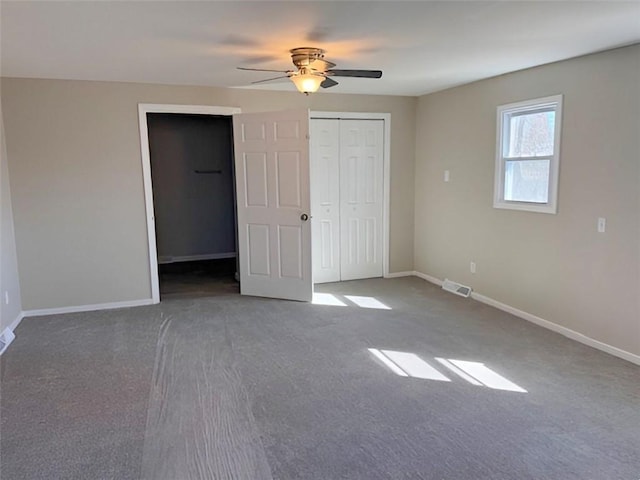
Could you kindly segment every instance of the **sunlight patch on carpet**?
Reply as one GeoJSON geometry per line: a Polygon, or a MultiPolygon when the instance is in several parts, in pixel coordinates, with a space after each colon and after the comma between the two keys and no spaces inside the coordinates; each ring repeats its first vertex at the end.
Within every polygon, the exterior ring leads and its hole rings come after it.
{"type": "Polygon", "coordinates": [[[391,308],[373,297],[367,296],[361,296],[345,295],[344,297],[358,306],[362,308],[378,309],[387,310],[391,310],[391,308]]]}
{"type": "MultiPolygon", "coordinates": [[[[523,393],[528,393],[526,390],[488,367],[484,363],[435,357],[435,360],[450,371],[474,386],[484,386],[492,389],[523,393]]],[[[452,380],[446,376],[427,362],[414,353],[389,350],[383,350],[369,347],[368,351],[398,376],[448,382],[452,380]]]]}
{"type": "Polygon", "coordinates": [[[340,300],[334,295],[326,293],[313,293],[312,304],[317,305],[342,306],[348,306],[340,300]]]}
{"type": "Polygon", "coordinates": [[[379,359],[397,375],[423,379],[450,382],[450,379],[445,376],[414,353],[387,350],[369,349],[370,352],[379,359]]]}

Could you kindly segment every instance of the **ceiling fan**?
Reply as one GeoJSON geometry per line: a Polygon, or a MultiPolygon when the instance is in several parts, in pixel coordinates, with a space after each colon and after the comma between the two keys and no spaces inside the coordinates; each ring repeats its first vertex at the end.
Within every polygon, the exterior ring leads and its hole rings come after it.
{"type": "Polygon", "coordinates": [[[241,70],[273,72],[284,73],[285,75],[252,82],[253,84],[266,82],[283,78],[290,78],[301,93],[309,94],[317,91],[320,87],[325,88],[329,88],[339,84],[331,77],[349,77],[372,78],[381,78],[383,72],[379,70],[353,70],[335,69],[335,64],[324,59],[325,51],[319,48],[307,47],[300,47],[290,50],[292,61],[297,70],[279,70],[239,67],[236,67],[241,70]]]}

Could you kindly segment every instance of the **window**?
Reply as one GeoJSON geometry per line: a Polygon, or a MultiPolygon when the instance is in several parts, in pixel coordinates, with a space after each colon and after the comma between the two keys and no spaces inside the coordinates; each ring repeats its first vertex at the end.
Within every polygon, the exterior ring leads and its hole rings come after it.
{"type": "Polygon", "coordinates": [[[512,209],[555,214],[557,210],[557,198],[562,100],[562,95],[554,96],[499,106],[497,110],[497,144],[494,203],[494,208],[512,209]]]}

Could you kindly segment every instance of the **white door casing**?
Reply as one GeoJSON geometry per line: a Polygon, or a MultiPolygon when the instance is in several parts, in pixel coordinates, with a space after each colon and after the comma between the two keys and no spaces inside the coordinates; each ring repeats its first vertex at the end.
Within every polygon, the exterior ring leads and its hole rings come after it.
{"type": "Polygon", "coordinates": [[[304,301],[311,301],[313,293],[311,245],[309,147],[309,110],[240,114],[233,116],[235,157],[240,275],[241,294],[304,301]]]}
{"type": "Polygon", "coordinates": [[[311,200],[313,255],[313,279],[315,283],[335,282],[340,281],[340,200],[339,171],[340,167],[339,148],[339,121],[335,119],[311,119],[311,200]]]}
{"type": "Polygon", "coordinates": [[[380,120],[340,120],[340,188],[341,202],[340,216],[341,244],[341,280],[349,280],[383,276],[383,137],[384,122],[380,120]]]}
{"type": "Polygon", "coordinates": [[[241,111],[237,107],[227,107],[196,105],[152,104],[138,104],[138,105],[139,128],[145,204],[150,282],[151,290],[151,303],[160,303],[160,296],[157,251],[155,227],[155,217],[153,203],[153,196],[150,154],[148,139],[147,113],[166,113],[187,114],[220,115],[230,116],[241,111]]]}

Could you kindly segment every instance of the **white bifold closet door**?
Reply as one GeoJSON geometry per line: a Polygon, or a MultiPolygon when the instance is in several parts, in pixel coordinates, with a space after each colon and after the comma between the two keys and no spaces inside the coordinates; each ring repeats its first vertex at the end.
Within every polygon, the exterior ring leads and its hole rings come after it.
{"type": "Polygon", "coordinates": [[[311,119],[311,198],[314,283],[318,283],[376,277],[383,276],[383,152],[384,124],[383,120],[311,119]]]}

